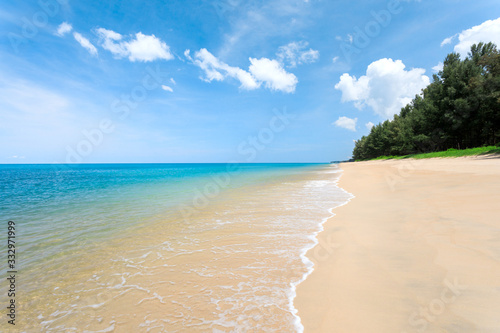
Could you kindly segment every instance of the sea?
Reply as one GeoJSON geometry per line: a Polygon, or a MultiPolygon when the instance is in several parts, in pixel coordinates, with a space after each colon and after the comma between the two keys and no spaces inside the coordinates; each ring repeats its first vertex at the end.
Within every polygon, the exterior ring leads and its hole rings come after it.
{"type": "MultiPolygon", "coordinates": [[[[0,257],[3,278],[1,284],[1,331],[26,332],[302,332],[303,328],[293,302],[296,288],[314,269],[315,253],[305,253],[319,243],[315,237],[322,230],[324,222],[334,214],[333,209],[347,202],[352,196],[337,185],[342,170],[334,164],[44,164],[40,165],[0,165],[0,257]],[[8,257],[9,220],[14,238],[15,257],[8,257]],[[15,325],[8,324],[9,303],[15,301],[15,325]],[[12,287],[8,271],[15,271],[14,296],[7,291],[12,287]],[[13,259],[15,265],[8,268],[7,261],[13,259]]],[[[321,256],[335,255],[335,247],[322,249],[321,256]]]]}

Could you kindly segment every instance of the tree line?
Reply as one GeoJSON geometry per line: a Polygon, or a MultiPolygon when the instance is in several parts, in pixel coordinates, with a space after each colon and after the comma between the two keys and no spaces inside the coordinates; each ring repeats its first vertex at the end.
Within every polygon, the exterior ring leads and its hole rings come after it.
{"type": "Polygon", "coordinates": [[[391,120],[387,120],[372,127],[370,134],[356,141],[352,157],[357,160],[371,159],[381,156],[403,155],[446,150],[450,148],[461,149],[477,147],[485,145],[496,145],[500,138],[500,53],[494,43],[480,43],[472,46],[470,51],[465,59],[461,59],[459,53],[451,53],[447,55],[444,61],[442,70],[433,75],[433,82],[425,88],[391,120]]]}

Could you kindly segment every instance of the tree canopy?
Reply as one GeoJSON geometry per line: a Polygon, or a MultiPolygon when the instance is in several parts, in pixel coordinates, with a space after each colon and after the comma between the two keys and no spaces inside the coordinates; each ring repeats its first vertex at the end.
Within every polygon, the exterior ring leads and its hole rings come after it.
{"type": "Polygon", "coordinates": [[[433,76],[433,82],[428,86],[407,105],[391,120],[387,120],[372,127],[370,134],[356,141],[352,156],[356,160],[362,160],[374,158],[381,156],[414,154],[444,150],[451,148],[461,149],[498,144],[500,137],[500,53],[494,43],[480,43],[472,46],[468,55],[465,59],[461,59],[459,53],[448,54],[443,63],[443,69],[433,76]]]}

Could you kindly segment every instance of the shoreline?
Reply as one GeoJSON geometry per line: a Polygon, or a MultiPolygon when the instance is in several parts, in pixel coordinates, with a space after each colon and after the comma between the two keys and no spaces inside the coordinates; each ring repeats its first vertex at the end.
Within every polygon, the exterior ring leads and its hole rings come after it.
{"type": "MultiPolygon", "coordinates": [[[[305,247],[301,250],[300,257],[301,261],[306,266],[307,270],[298,281],[290,283],[291,289],[291,294],[289,298],[289,307],[294,319],[294,325],[300,333],[304,332],[304,328],[300,316],[298,316],[298,310],[294,303],[297,296],[297,289],[300,284],[303,283],[314,270],[315,263],[314,262],[314,258],[312,259],[307,256],[308,252],[316,247],[316,246],[321,245],[318,239],[318,235],[324,231],[324,225],[327,221],[335,216],[334,210],[349,203],[355,196],[339,186],[339,182],[343,174],[343,170],[338,163],[335,167],[339,170],[331,173],[339,173],[339,177],[334,182],[337,188],[349,196],[344,202],[327,210],[331,216],[324,217],[319,224],[318,230],[308,237],[315,243],[305,247]]],[[[330,168],[331,166],[325,167],[330,168]]]]}
{"type": "MultiPolygon", "coordinates": [[[[337,185],[340,172],[338,166],[320,165],[282,169],[265,168],[233,182],[242,186],[227,187],[212,197],[205,207],[194,212],[189,220],[182,221],[175,211],[170,213],[165,201],[170,193],[151,188],[147,191],[133,190],[135,205],[130,205],[125,212],[133,218],[139,216],[137,225],[121,229],[119,233],[104,237],[105,242],[78,242],[63,255],[43,259],[48,271],[41,275],[36,275],[38,263],[25,268],[23,272],[34,272],[24,283],[24,291],[31,290],[29,297],[20,306],[19,311],[27,314],[20,323],[22,329],[30,331],[43,331],[76,327],[87,331],[126,330],[144,331],[148,330],[233,331],[249,330],[290,332],[299,330],[299,319],[293,306],[294,282],[302,280],[308,265],[304,263],[304,253],[316,243],[313,236],[321,231],[321,223],[332,215],[331,208],[347,201],[347,195],[337,185]],[[165,207],[160,213],[140,215],[147,207],[165,207]],[[92,264],[86,259],[93,256],[92,264]]],[[[115,195],[102,195],[100,203],[111,211],[122,206],[115,195]]],[[[206,177],[194,185],[204,190],[214,180],[208,173],[206,177]]],[[[81,195],[67,197],[69,203],[80,202],[81,195]]],[[[76,206],[75,215],[81,214],[87,206],[76,206]]],[[[76,235],[84,241],[87,229],[81,228],[82,233],[76,235]]],[[[57,214],[47,214],[47,218],[57,222],[57,214]]],[[[148,182],[141,180],[137,188],[145,188],[148,182]]],[[[101,213],[99,220],[106,221],[106,215],[101,213]]],[[[141,169],[130,167],[140,173],[144,174],[141,169]]],[[[162,183],[157,189],[166,189],[162,183]]]]}
{"type": "Polygon", "coordinates": [[[500,215],[500,208],[496,207],[500,199],[500,159],[496,156],[441,159],[390,161],[372,161],[340,164],[343,171],[337,186],[356,196],[346,205],[334,208],[334,215],[324,223],[324,230],[318,234],[318,244],[334,245],[332,251],[320,251],[320,245],[308,251],[307,256],[315,264],[312,272],[297,286],[294,304],[306,332],[400,332],[476,330],[491,332],[500,327],[500,321],[496,315],[500,310],[500,284],[493,276],[500,276],[500,223],[496,221],[500,215]]]}

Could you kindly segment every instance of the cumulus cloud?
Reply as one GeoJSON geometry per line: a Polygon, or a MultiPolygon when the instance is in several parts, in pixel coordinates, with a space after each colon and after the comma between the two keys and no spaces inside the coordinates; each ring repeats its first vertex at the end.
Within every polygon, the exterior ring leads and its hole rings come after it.
{"type": "Polygon", "coordinates": [[[136,38],[124,44],[129,53],[129,59],[132,61],[145,61],[143,62],[152,61],[157,59],[161,59],[168,60],[173,59],[173,55],[170,53],[169,48],[166,43],[163,42],[159,39],[153,35],[148,36],[143,34],[140,32],[136,34],[136,38]]]}
{"type": "Polygon", "coordinates": [[[89,40],[81,35],[80,33],[76,32],[74,32],[73,35],[76,41],[83,47],[91,54],[93,55],[97,55],[98,52],[96,48],[93,44],[91,44],[89,40]]]}
{"type": "Polygon", "coordinates": [[[252,58],[249,59],[251,64],[248,72],[238,67],[231,66],[221,61],[207,50],[204,48],[198,51],[191,57],[190,50],[186,50],[184,54],[192,63],[199,67],[204,71],[205,75],[202,79],[208,82],[214,81],[222,81],[228,77],[240,81],[240,89],[253,90],[259,88],[263,83],[267,89],[277,90],[289,93],[293,92],[298,81],[294,74],[286,72],[278,61],[265,58],[258,59],[252,58]]]}
{"type": "Polygon", "coordinates": [[[458,34],[459,43],[454,47],[454,51],[461,54],[462,58],[466,56],[470,50],[471,46],[480,42],[486,42],[484,43],[492,42],[496,44],[496,45],[500,45],[500,18],[493,20],[488,20],[479,25],[463,31],[458,34]]]}
{"type": "Polygon", "coordinates": [[[357,118],[352,119],[344,116],[340,116],[333,124],[338,127],[339,127],[353,131],[356,131],[356,128],[357,118]]]}
{"type": "Polygon", "coordinates": [[[248,90],[257,89],[260,85],[251,74],[237,67],[230,66],[218,59],[207,50],[204,48],[194,53],[194,59],[190,55],[190,50],[186,50],[184,53],[185,56],[204,71],[206,77],[202,79],[208,82],[214,81],[223,81],[227,76],[238,80],[241,84],[240,88],[248,90]]]}
{"type": "Polygon", "coordinates": [[[166,60],[170,60],[174,58],[170,50],[169,46],[154,35],[146,35],[140,32],[133,37],[127,40],[120,34],[116,32],[102,28],[98,28],[96,32],[100,39],[101,45],[104,49],[108,50],[118,58],[128,57],[129,60],[133,62],[138,61],[146,62],[161,59],[166,60]]]}
{"type": "Polygon", "coordinates": [[[371,129],[374,125],[374,123],[370,122],[369,122],[365,124],[365,126],[368,130],[372,130],[371,129]]]}
{"type": "Polygon", "coordinates": [[[298,42],[292,42],[286,45],[279,47],[278,51],[276,54],[280,62],[287,63],[289,67],[295,67],[300,64],[309,63],[315,62],[319,57],[319,51],[311,49],[307,50],[308,42],[304,41],[298,42]]]}
{"type": "Polygon", "coordinates": [[[433,72],[436,73],[437,73],[442,70],[444,65],[443,62],[439,62],[436,66],[432,67],[433,72]]]}
{"type": "Polygon", "coordinates": [[[61,37],[68,33],[72,31],[72,25],[66,22],[64,22],[59,25],[55,34],[61,37]]]}
{"type": "Polygon", "coordinates": [[[258,59],[250,58],[251,66],[250,64],[249,70],[252,75],[257,81],[264,82],[266,87],[272,90],[277,90],[289,93],[294,92],[298,80],[294,74],[286,72],[278,61],[265,58],[258,59]]]}
{"type": "Polygon", "coordinates": [[[409,70],[405,70],[405,66],[401,60],[395,60],[384,58],[371,63],[368,67],[366,73],[358,79],[354,76],[344,73],[335,87],[342,92],[342,102],[354,102],[355,107],[361,110],[366,106],[372,108],[375,113],[385,118],[391,118],[394,114],[399,113],[401,108],[410,102],[414,97],[417,94],[430,83],[429,77],[424,75],[425,70],[420,68],[416,68],[409,70]]]}

